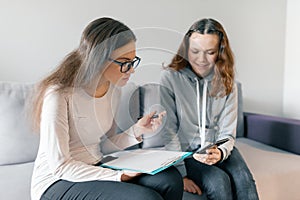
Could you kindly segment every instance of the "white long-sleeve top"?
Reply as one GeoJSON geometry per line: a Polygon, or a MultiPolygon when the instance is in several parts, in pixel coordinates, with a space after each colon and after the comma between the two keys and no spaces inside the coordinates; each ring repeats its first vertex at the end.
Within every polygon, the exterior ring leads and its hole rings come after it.
{"type": "Polygon", "coordinates": [[[41,114],[40,135],[40,143],[38,153],[35,162],[31,185],[31,196],[33,200],[39,199],[45,190],[52,184],[60,179],[76,182],[90,181],[95,180],[105,180],[120,181],[121,172],[97,166],[93,166],[102,159],[102,150],[106,152],[110,152],[126,148],[140,142],[134,137],[133,127],[121,134],[115,134],[110,137],[106,134],[113,126],[115,116],[120,96],[120,89],[111,85],[108,91],[102,98],[95,98],[90,96],[82,89],[69,89],[63,92],[56,92],[53,87],[47,91],[44,100],[41,114]]]}

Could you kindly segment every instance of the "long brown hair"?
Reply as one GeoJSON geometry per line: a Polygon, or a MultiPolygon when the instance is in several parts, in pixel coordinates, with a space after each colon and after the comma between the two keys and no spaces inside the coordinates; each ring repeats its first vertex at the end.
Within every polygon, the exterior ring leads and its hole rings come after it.
{"type": "Polygon", "coordinates": [[[190,65],[188,59],[189,39],[193,32],[197,32],[201,34],[216,34],[219,38],[219,44],[218,57],[216,61],[214,69],[213,88],[210,95],[214,96],[218,95],[221,96],[228,95],[232,91],[233,87],[235,73],[234,68],[234,58],[233,53],[230,47],[228,38],[226,33],[222,25],[217,21],[213,19],[203,19],[198,21],[193,24],[185,35],[176,55],[173,58],[171,62],[168,67],[172,68],[178,71],[179,70],[184,68],[190,65]]]}
{"type": "Polygon", "coordinates": [[[32,109],[33,127],[35,131],[39,132],[40,121],[42,105],[43,105],[43,100],[46,90],[51,86],[55,85],[56,91],[62,91],[67,88],[72,87],[83,87],[88,86],[93,83],[93,81],[97,80],[105,68],[105,63],[108,59],[113,51],[127,44],[132,41],[136,41],[136,38],[133,32],[124,24],[111,18],[103,17],[104,18],[99,18],[89,23],[82,33],[81,40],[78,48],[69,53],[51,74],[40,82],[37,86],[35,95],[33,101],[32,109]]]}

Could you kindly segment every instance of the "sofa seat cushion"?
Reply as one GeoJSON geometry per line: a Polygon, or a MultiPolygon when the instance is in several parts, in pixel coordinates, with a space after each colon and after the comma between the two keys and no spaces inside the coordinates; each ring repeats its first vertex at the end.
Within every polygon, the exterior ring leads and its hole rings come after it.
{"type": "Polygon", "coordinates": [[[16,200],[20,199],[25,200],[30,200],[30,189],[31,179],[33,168],[34,163],[32,162],[28,162],[30,163],[26,163],[13,165],[0,166],[0,189],[1,187],[0,198],[2,200],[8,200],[8,199],[12,200],[16,200]]]}
{"type": "Polygon", "coordinates": [[[260,199],[263,200],[283,200],[281,199],[297,200],[299,199],[300,177],[300,155],[295,154],[284,151],[255,141],[250,139],[244,138],[237,138],[236,146],[240,152],[243,156],[255,179],[260,199]]]}

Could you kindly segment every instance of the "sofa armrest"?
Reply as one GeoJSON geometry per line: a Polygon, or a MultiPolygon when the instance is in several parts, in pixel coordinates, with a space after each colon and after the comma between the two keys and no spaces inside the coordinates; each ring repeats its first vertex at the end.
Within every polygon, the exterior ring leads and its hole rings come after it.
{"type": "Polygon", "coordinates": [[[298,142],[300,138],[300,120],[285,118],[253,113],[249,113],[245,112],[244,115],[244,119],[245,137],[261,142],[265,144],[285,150],[293,153],[300,154],[300,146],[298,142]]]}

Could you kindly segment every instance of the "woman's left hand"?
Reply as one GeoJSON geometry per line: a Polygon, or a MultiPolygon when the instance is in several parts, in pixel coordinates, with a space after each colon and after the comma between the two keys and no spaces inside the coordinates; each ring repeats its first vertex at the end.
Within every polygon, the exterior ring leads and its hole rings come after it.
{"type": "Polygon", "coordinates": [[[212,165],[215,164],[221,160],[221,155],[222,157],[221,150],[216,147],[218,146],[213,146],[213,147],[207,150],[205,154],[194,153],[193,156],[193,158],[200,162],[204,163],[208,165],[212,165]]]}
{"type": "Polygon", "coordinates": [[[162,118],[166,115],[166,111],[160,112],[162,113],[157,114],[157,117],[154,118],[153,116],[156,114],[156,111],[154,111],[149,114],[144,116],[140,119],[138,121],[135,125],[134,128],[135,132],[135,136],[138,137],[139,137],[143,134],[147,133],[151,133],[157,130],[162,123],[162,118]]]}

